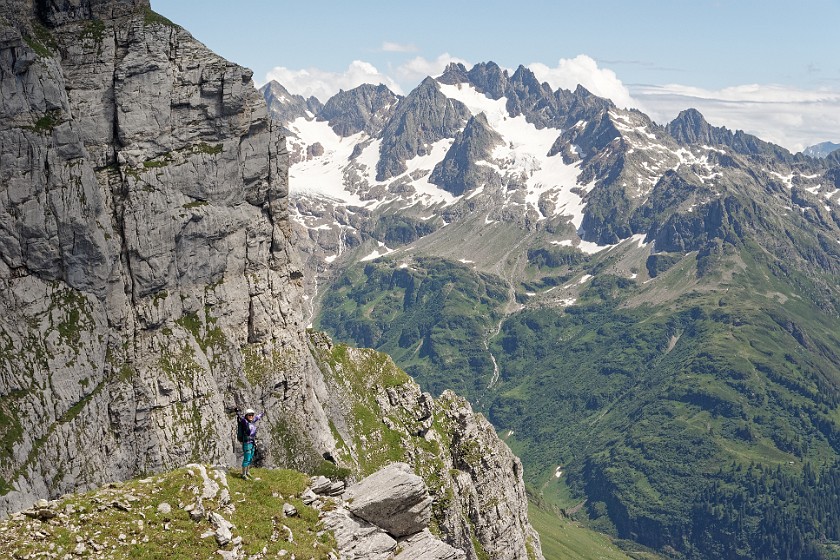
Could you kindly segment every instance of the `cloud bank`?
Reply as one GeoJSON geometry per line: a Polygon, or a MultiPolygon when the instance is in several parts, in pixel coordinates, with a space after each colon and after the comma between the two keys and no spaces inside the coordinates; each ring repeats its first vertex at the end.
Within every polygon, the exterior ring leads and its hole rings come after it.
{"type": "Polygon", "coordinates": [[[402,94],[402,88],[393,78],[380,72],[377,68],[370,63],[358,60],[354,60],[344,72],[331,72],[313,68],[298,70],[294,70],[284,67],[275,67],[266,74],[265,83],[275,80],[286,88],[289,92],[307,97],[314,96],[321,101],[325,102],[341,90],[349,90],[366,83],[378,85],[382,83],[396,93],[402,94]]]}
{"type": "Polygon", "coordinates": [[[553,68],[541,63],[532,63],[527,65],[541,82],[547,82],[555,90],[559,88],[570,90],[574,90],[579,84],[597,96],[608,98],[619,108],[638,107],[639,103],[631,97],[630,92],[612,70],[604,68],[599,68],[597,62],[589,56],[579,55],[572,59],[560,59],[557,66],[553,68]]]}
{"type": "Polygon", "coordinates": [[[817,89],[807,90],[779,85],[767,85],[751,84],[712,90],[676,84],[659,86],[641,85],[631,87],[633,97],[639,101],[641,109],[657,122],[664,124],[675,118],[682,109],[695,108],[714,126],[724,126],[732,130],[741,130],[757,136],[766,141],[780,145],[795,153],[820,142],[840,140],[840,90],[817,89]]]}

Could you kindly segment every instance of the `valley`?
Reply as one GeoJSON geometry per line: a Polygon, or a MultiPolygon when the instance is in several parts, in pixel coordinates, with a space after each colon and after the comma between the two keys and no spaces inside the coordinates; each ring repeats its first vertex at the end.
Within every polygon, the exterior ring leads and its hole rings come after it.
{"type": "MultiPolygon", "coordinates": [[[[552,91],[521,67],[511,74],[490,62],[468,69],[454,64],[394,104],[366,107],[352,90],[338,94],[353,115],[377,114],[376,127],[342,137],[331,114],[327,134],[363,148],[312,156],[296,166],[303,186],[293,192],[300,243],[312,274],[321,274],[314,323],[340,340],[385,351],[433,394],[452,387],[475,403],[523,461],[532,498],[558,510],[586,501],[574,517],[622,540],[688,557],[774,558],[822,558],[838,536],[834,508],[818,504],[804,488],[831,482],[838,467],[840,349],[840,194],[837,156],[819,160],[790,152],[746,134],[708,125],[697,111],[688,110],[663,127],[637,111],[621,110],[581,89],[552,91]],[[333,191],[331,202],[317,194],[307,165],[341,170],[345,192],[367,193],[354,201],[333,191]],[[337,227],[351,242],[335,255],[330,238],[337,227]],[[724,544],[730,538],[740,543],[736,554],[724,544]],[[785,487],[802,488],[797,494],[779,493],[785,487]],[[800,516],[824,520],[803,525],[800,516]]],[[[306,136],[303,123],[322,119],[311,112],[287,122],[291,143],[302,155],[317,137],[306,136]]]]}

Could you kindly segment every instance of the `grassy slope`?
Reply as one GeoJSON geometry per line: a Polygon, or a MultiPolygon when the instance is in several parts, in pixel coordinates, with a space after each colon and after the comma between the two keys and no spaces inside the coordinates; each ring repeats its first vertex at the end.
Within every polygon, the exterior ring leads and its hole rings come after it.
{"type": "MultiPolygon", "coordinates": [[[[168,558],[173,560],[217,558],[216,549],[230,550],[233,546],[219,547],[213,537],[202,538],[202,534],[212,529],[207,518],[195,523],[179,505],[193,503],[195,498],[189,487],[200,484],[200,478],[192,475],[189,469],[179,469],[168,473],[111,485],[95,491],[62,498],[54,509],[62,513],[45,523],[19,515],[0,523],[0,557],[17,558],[40,553],[57,553],[59,558],[75,549],[81,541],[90,555],[96,545],[105,558],[137,560],[168,558]],[[164,501],[173,507],[169,514],[160,513],[157,508],[164,501]],[[131,506],[128,512],[113,505],[117,502],[131,506]]],[[[233,534],[243,538],[243,549],[249,556],[267,548],[269,558],[284,550],[298,558],[327,559],[335,543],[330,534],[318,534],[318,512],[302,503],[298,497],[310,482],[308,476],[296,471],[253,469],[256,480],[245,481],[233,475],[227,477],[231,498],[236,509],[233,514],[220,513],[234,524],[233,534]],[[286,501],[297,508],[299,516],[286,518],[280,513],[286,501]],[[294,542],[290,542],[283,524],[292,531],[294,542]]],[[[207,512],[221,509],[217,500],[204,500],[207,512]]]]}
{"type": "Polygon", "coordinates": [[[589,529],[575,521],[558,516],[531,504],[529,508],[529,518],[535,529],[539,532],[542,550],[546,560],[617,560],[646,559],[653,560],[661,557],[650,552],[634,551],[626,551],[617,546],[609,537],[589,529]]]}

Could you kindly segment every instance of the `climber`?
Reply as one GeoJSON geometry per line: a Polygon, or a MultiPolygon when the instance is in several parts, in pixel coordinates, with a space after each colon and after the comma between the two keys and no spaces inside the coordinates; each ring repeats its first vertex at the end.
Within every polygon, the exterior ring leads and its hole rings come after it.
{"type": "Polygon", "coordinates": [[[254,455],[257,429],[256,423],[263,417],[265,412],[258,414],[252,409],[249,408],[245,410],[244,415],[240,415],[239,409],[236,410],[237,420],[237,440],[243,444],[242,478],[247,480],[251,478],[249,471],[254,455]]]}

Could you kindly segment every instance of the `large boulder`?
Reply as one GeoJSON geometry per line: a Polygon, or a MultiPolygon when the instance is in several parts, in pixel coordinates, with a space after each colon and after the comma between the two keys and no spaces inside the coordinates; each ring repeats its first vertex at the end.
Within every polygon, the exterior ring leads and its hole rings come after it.
{"type": "Polygon", "coordinates": [[[332,532],[335,536],[340,556],[344,560],[386,560],[391,558],[397,544],[395,540],[380,528],[354,516],[344,507],[339,507],[325,513],[323,520],[324,528],[332,532]]]}
{"type": "Polygon", "coordinates": [[[396,538],[418,533],[428,526],[431,516],[432,499],[425,483],[422,478],[412,473],[410,467],[404,463],[394,463],[369,476],[358,483],[348,488],[343,497],[348,503],[348,509],[356,516],[382,528],[396,538]]]}

